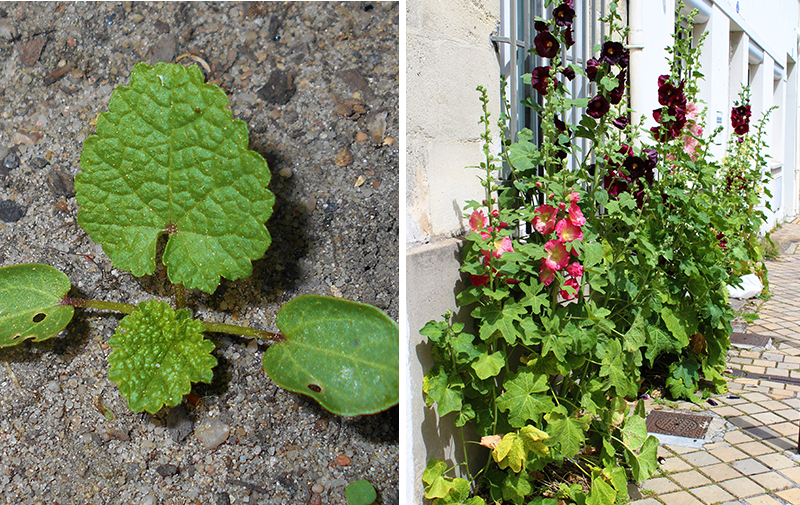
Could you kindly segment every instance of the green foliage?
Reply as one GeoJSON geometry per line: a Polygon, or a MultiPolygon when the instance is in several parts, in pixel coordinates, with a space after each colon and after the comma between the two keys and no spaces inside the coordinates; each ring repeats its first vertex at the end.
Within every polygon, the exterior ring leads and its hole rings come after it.
{"type": "Polygon", "coordinates": [[[313,397],[324,407],[335,414],[350,416],[375,413],[397,404],[399,387],[398,362],[399,330],[397,324],[383,312],[370,305],[326,296],[304,295],[291,300],[280,309],[276,322],[286,340],[272,345],[265,354],[263,360],[264,370],[274,382],[285,389],[313,397]]]}
{"type": "Polygon", "coordinates": [[[71,321],[74,311],[73,307],[62,305],[61,300],[69,291],[71,284],[67,276],[51,266],[39,264],[19,264],[0,268],[0,347],[7,347],[17,345],[25,340],[40,341],[48,339],[56,335],[71,321]]]}
{"type": "Polygon", "coordinates": [[[346,486],[346,498],[348,505],[371,505],[377,500],[377,494],[372,484],[365,480],[358,480],[346,486]]]}
{"type": "MultiPolygon", "coordinates": [[[[605,21],[611,34],[599,49],[604,55],[593,69],[597,94],[589,100],[586,114],[574,125],[562,123],[575,103],[559,80],[549,77],[543,90],[542,75],[556,76],[562,69],[558,51],[544,66],[523,77],[526,83],[537,86],[541,101],[525,101],[539,117],[543,138],[559,140],[534,145],[531,132],[523,130],[514,144],[504,139],[499,158],[488,153],[490,137],[486,91],[480,88],[485,123],[484,201],[466,206],[470,229],[462,254],[462,271],[470,280],[457,299],[462,307],[469,305],[476,326],[473,335],[446,313],[443,321],[428,323],[422,331],[431,342],[434,365],[426,376],[423,391],[429,406],[436,404],[440,416],[453,411],[457,427],[471,422],[493,458],[477,474],[467,476],[473,494],[513,503],[545,503],[552,498],[579,504],[608,505],[627,502],[627,480],[645,481],[656,469],[657,439],[647,434],[643,403],[633,406],[652,370],[667,371],[663,385],[675,397],[698,402],[704,389],[721,394],[725,389],[724,372],[733,312],[727,305],[727,285],[736,283],[741,272],[737,265],[751,257],[746,247],[735,238],[761,217],[735,217],[730,205],[758,205],[762,189],[744,197],[720,187],[726,168],[715,163],[708,154],[711,139],[702,135],[706,114],[697,98],[700,44],[692,48],[684,19],[677,20],[674,46],[669,50],[670,73],[658,78],[663,107],[654,111],[660,125],[647,132],[627,122],[626,100],[613,96],[623,86],[627,63],[613,63],[615,51],[625,51],[612,41],[624,40],[625,30],[613,6],[605,21]],[[546,467],[567,465],[588,483],[585,487],[548,482],[546,467]],[[578,137],[590,140],[590,157],[572,143],[578,137]],[[500,184],[501,160],[511,180],[500,184]],[[535,450],[528,430],[544,435],[534,440],[543,450],[535,450]]],[[[437,469],[440,500],[451,488],[440,464],[437,469]]],[[[564,28],[550,20],[547,33],[565,44],[564,28]]],[[[764,181],[752,179],[753,188],[762,188],[764,181]]]]}
{"type": "Polygon", "coordinates": [[[117,87],[110,98],[109,111],[99,115],[96,134],[86,139],[80,161],[82,172],[75,177],[76,198],[80,206],[78,222],[104,250],[116,267],[127,270],[138,276],[154,273],[158,237],[168,235],[163,261],[171,282],[211,293],[219,284],[220,278],[237,279],[251,275],[251,260],[262,257],[272,240],[264,224],[273,211],[274,195],[266,188],[270,181],[270,173],[264,160],[259,154],[248,149],[248,131],[245,122],[232,119],[227,96],[217,85],[204,83],[200,68],[160,62],[153,67],[141,62],[131,71],[130,86],[117,87]]]}
{"type": "MultiPolygon", "coordinates": [[[[157,413],[160,409],[178,405],[196,382],[211,382],[216,361],[213,342],[202,337],[204,332],[224,332],[277,341],[264,356],[264,368],[278,385],[313,397],[333,413],[348,416],[374,413],[398,404],[398,326],[385,313],[369,305],[310,294],[289,302],[279,311],[277,324],[285,336],[252,328],[195,320],[186,306],[186,287],[213,293],[222,278],[235,279],[252,274],[251,261],[262,256],[272,240],[264,224],[272,212],[275,196],[266,188],[271,178],[263,157],[248,148],[247,125],[231,117],[228,98],[218,86],[204,83],[200,69],[158,62],[153,68],[141,62],[134,67],[129,86],[119,86],[112,94],[108,111],[99,116],[96,134],[86,139],[81,157],[82,172],[75,177],[76,196],[81,207],[77,220],[93,239],[100,242],[116,267],[141,275],[154,273],[159,236],[168,235],[162,258],[174,287],[176,311],[166,302],[151,300],[137,305],[66,297],[71,285],[66,275],[50,266],[33,264],[0,267],[0,347],[16,345],[27,339],[38,341],[53,337],[70,322],[75,307],[126,312],[110,341],[109,380],[116,382],[131,411],[157,413]]],[[[483,366],[487,373],[498,366],[495,357],[483,366]]]]}
{"type": "Polygon", "coordinates": [[[184,395],[189,393],[193,382],[211,382],[213,376],[212,369],[218,362],[211,354],[215,345],[202,337],[203,325],[200,321],[192,319],[190,311],[186,309],[176,311],[163,302],[152,300],[138,304],[138,310],[123,318],[109,341],[112,352],[109,356],[109,380],[117,383],[121,394],[127,398],[129,408],[135,412],[146,411],[155,415],[164,405],[176,407],[182,400],[184,395]]]}

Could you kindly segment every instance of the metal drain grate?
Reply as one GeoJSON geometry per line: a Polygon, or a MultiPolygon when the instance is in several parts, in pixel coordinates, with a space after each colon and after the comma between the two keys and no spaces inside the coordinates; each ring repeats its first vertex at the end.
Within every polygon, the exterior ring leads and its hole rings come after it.
{"type": "Polygon", "coordinates": [[[654,410],[649,413],[646,419],[646,425],[648,433],[656,433],[680,437],[685,437],[695,439],[702,439],[705,435],[713,418],[708,416],[704,416],[695,414],[687,414],[654,410]]]}
{"type": "Polygon", "coordinates": [[[730,340],[731,344],[743,347],[764,347],[769,344],[770,338],[768,336],[750,333],[739,333],[735,332],[730,335],[730,340]]]}

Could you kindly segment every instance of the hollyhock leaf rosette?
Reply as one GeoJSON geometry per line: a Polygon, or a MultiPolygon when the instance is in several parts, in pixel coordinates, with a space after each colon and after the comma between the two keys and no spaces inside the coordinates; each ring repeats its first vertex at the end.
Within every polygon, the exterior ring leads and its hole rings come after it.
{"type": "Polygon", "coordinates": [[[61,305],[61,301],[71,288],[70,280],[62,271],[48,265],[31,263],[7,266],[0,268],[0,347],[11,347],[29,339],[35,342],[46,340],[58,334],[73,319],[74,307],[61,305]]]}
{"type": "Polygon", "coordinates": [[[211,382],[217,361],[211,354],[215,344],[203,338],[204,323],[192,318],[189,310],[173,310],[167,303],[156,300],[139,303],[137,310],[122,319],[109,343],[112,351],[108,358],[109,366],[108,379],[117,384],[121,394],[126,398],[131,411],[136,412],[146,411],[154,415],[164,406],[177,406],[182,400],[184,395],[189,393],[193,382],[211,382]]]}
{"type": "Polygon", "coordinates": [[[319,295],[303,295],[292,300],[283,306],[278,313],[276,323],[286,340],[272,345],[264,355],[263,366],[266,373],[277,385],[285,389],[312,397],[328,410],[336,415],[349,416],[376,413],[398,404],[399,372],[397,366],[399,358],[399,329],[397,323],[376,307],[357,302],[319,295]]]}
{"type": "Polygon", "coordinates": [[[271,177],[265,161],[259,154],[248,149],[248,131],[245,122],[232,119],[227,95],[216,85],[204,83],[200,68],[161,62],[152,67],[144,63],[137,64],[131,72],[130,85],[117,87],[111,96],[108,112],[101,113],[97,122],[97,134],[86,138],[80,159],[81,171],[75,178],[76,197],[79,204],[78,223],[104,250],[116,267],[127,270],[137,276],[154,273],[157,241],[162,234],[170,235],[162,257],[171,282],[212,293],[223,277],[233,280],[249,276],[252,271],[251,261],[262,257],[272,240],[264,224],[273,212],[274,196],[267,188],[271,177]]]}

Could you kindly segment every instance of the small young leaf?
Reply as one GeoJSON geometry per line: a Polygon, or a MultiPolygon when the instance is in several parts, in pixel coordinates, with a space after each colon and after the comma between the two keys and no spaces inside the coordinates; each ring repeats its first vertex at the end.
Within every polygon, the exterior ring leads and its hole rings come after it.
{"type": "Polygon", "coordinates": [[[203,323],[191,318],[190,311],[184,309],[176,311],[163,302],[151,300],[139,304],[137,310],[122,319],[109,343],[113,351],[109,356],[109,380],[116,382],[122,395],[127,398],[129,408],[134,412],[146,411],[154,415],[165,405],[175,407],[190,390],[193,382],[211,382],[217,361],[211,354],[215,345],[202,337],[203,323]]]}
{"type": "Polygon", "coordinates": [[[373,486],[368,481],[361,479],[363,480],[358,480],[348,485],[345,492],[348,505],[369,505],[375,502],[377,498],[377,494],[373,486]]]}
{"type": "Polygon", "coordinates": [[[59,333],[73,318],[74,307],[60,305],[60,301],[68,292],[71,286],[70,280],[64,273],[48,265],[34,263],[7,266],[0,268],[0,347],[14,346],[28,339],[39,341],[48,339],[59,333]]]}
{"type": "Polygon", "coordinates": [[[296,298],[284,305],[278,313],[276,323],[287,340],[271,346],[264,355],[263,364],[265,372],[279,387],[313,397],[326,409],[337,415],[350,416],[375,413],[389,408],[398,403],[399,371],[399,330],[398,325],[383,312],[371,305],[321,295],[305,295],[296,298]]]}
{"type": "Polygon", "coordinates": [[[139,62],[131,72],[130,86],[120,86],[112,93],[108,112],[101,114],[97,122],[97,134],[86,138],[80,160],[82,172],[75,177],[76,198],[80,206],[78,222],[103,249],[117,267],[139,276],[154,273],[157,239],[164,234],[170,235],[162,258],[171,282],[212,293],[219,284],[221,276],[232,280],[249,276],[252,270],[251,260],[261,258],[272,240],[264,224],[273,211],[274,195],[266,189],[270,181],[270,173],[263,158],[257,153],[248,149],[248,132],[245,122],[232,119],[227,96],[217,85],[204,83],[200,68],[160,62],[153,67],[139,62]]]}

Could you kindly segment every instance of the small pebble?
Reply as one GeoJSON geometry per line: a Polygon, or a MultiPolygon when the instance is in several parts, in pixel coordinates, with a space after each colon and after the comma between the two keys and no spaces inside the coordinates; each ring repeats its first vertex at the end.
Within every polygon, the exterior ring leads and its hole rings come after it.
{"type": "Polygon", "coordinates": [[[224,442],[228,437],[231,431],[229,426],[217,419],[208,419],[195,429],[195,436],[205,449],[212,450],[216,448],[224,442]]]}
{"type": "Polygon", "coordinates": [[[13,153],[9,153],[3,161],[3,165],[6,169],[11,170],[16,169],[19,165],[19,159],[17,155],[13,153]]]}
{"type": "Polygon", "coordinates": [[[353,156],[348,147],[344,146],[340,151],[336,157],[334,161],[337,166],[342,167],[348,166],[352,164],[354,160],[353,156]]]}
{"type": "Polygon", "coordinates": [[[322,504],[322,500],[321,495],[317,494],[312,494],[312,495],[309,501],[309,505],[320,505],[322,504]]]}
{"type": "Polygon", "coordinates": [[[315,483],[312,487],[311,489],[312,493],[316,494],[320,494],[324,492],[325,489],[324,486],[318,483],[315,483]]]}
{"type": "Polygon", "coordinates": [[[279,175],[280,175],[285,178],[290,178],[292,175],[292,171],[291,167],[285,167],[279,171],[279,175]]]}
{"type": "Polygon", "coordinates": [[[366,141],[370,137],[365,133],[360,131],[356,134],[355,138],[356,142],[362,142],[366,141]]]}
{"type": "Polygon", "coordinates": [[[340,466],[347,466],[351,463],[351,459],[347,456],[342,454],[343,455],[337,455],[335,459],[336,463],[340,466]]]}
{"type": "Polygon", "coordinates": [[[137,23],[137,24],[141,22],[145,19],[143,15],[137,13],[131,16],[131,20],[135,23],[137,23]]]}
{"type": "Polygon", "coordinates": [[[163,477],[172,476],[178,474],[178,467],[174,465],[170,464],[159,465],[156,469],[156,472],[163,477]]]}
{"type": "Polygon", "coordinates": [[[25,214],[25,210],[15,202],[8,200],[0,200],[0,221],[9,222],[15,222],[21,219],[25,214]]]}

